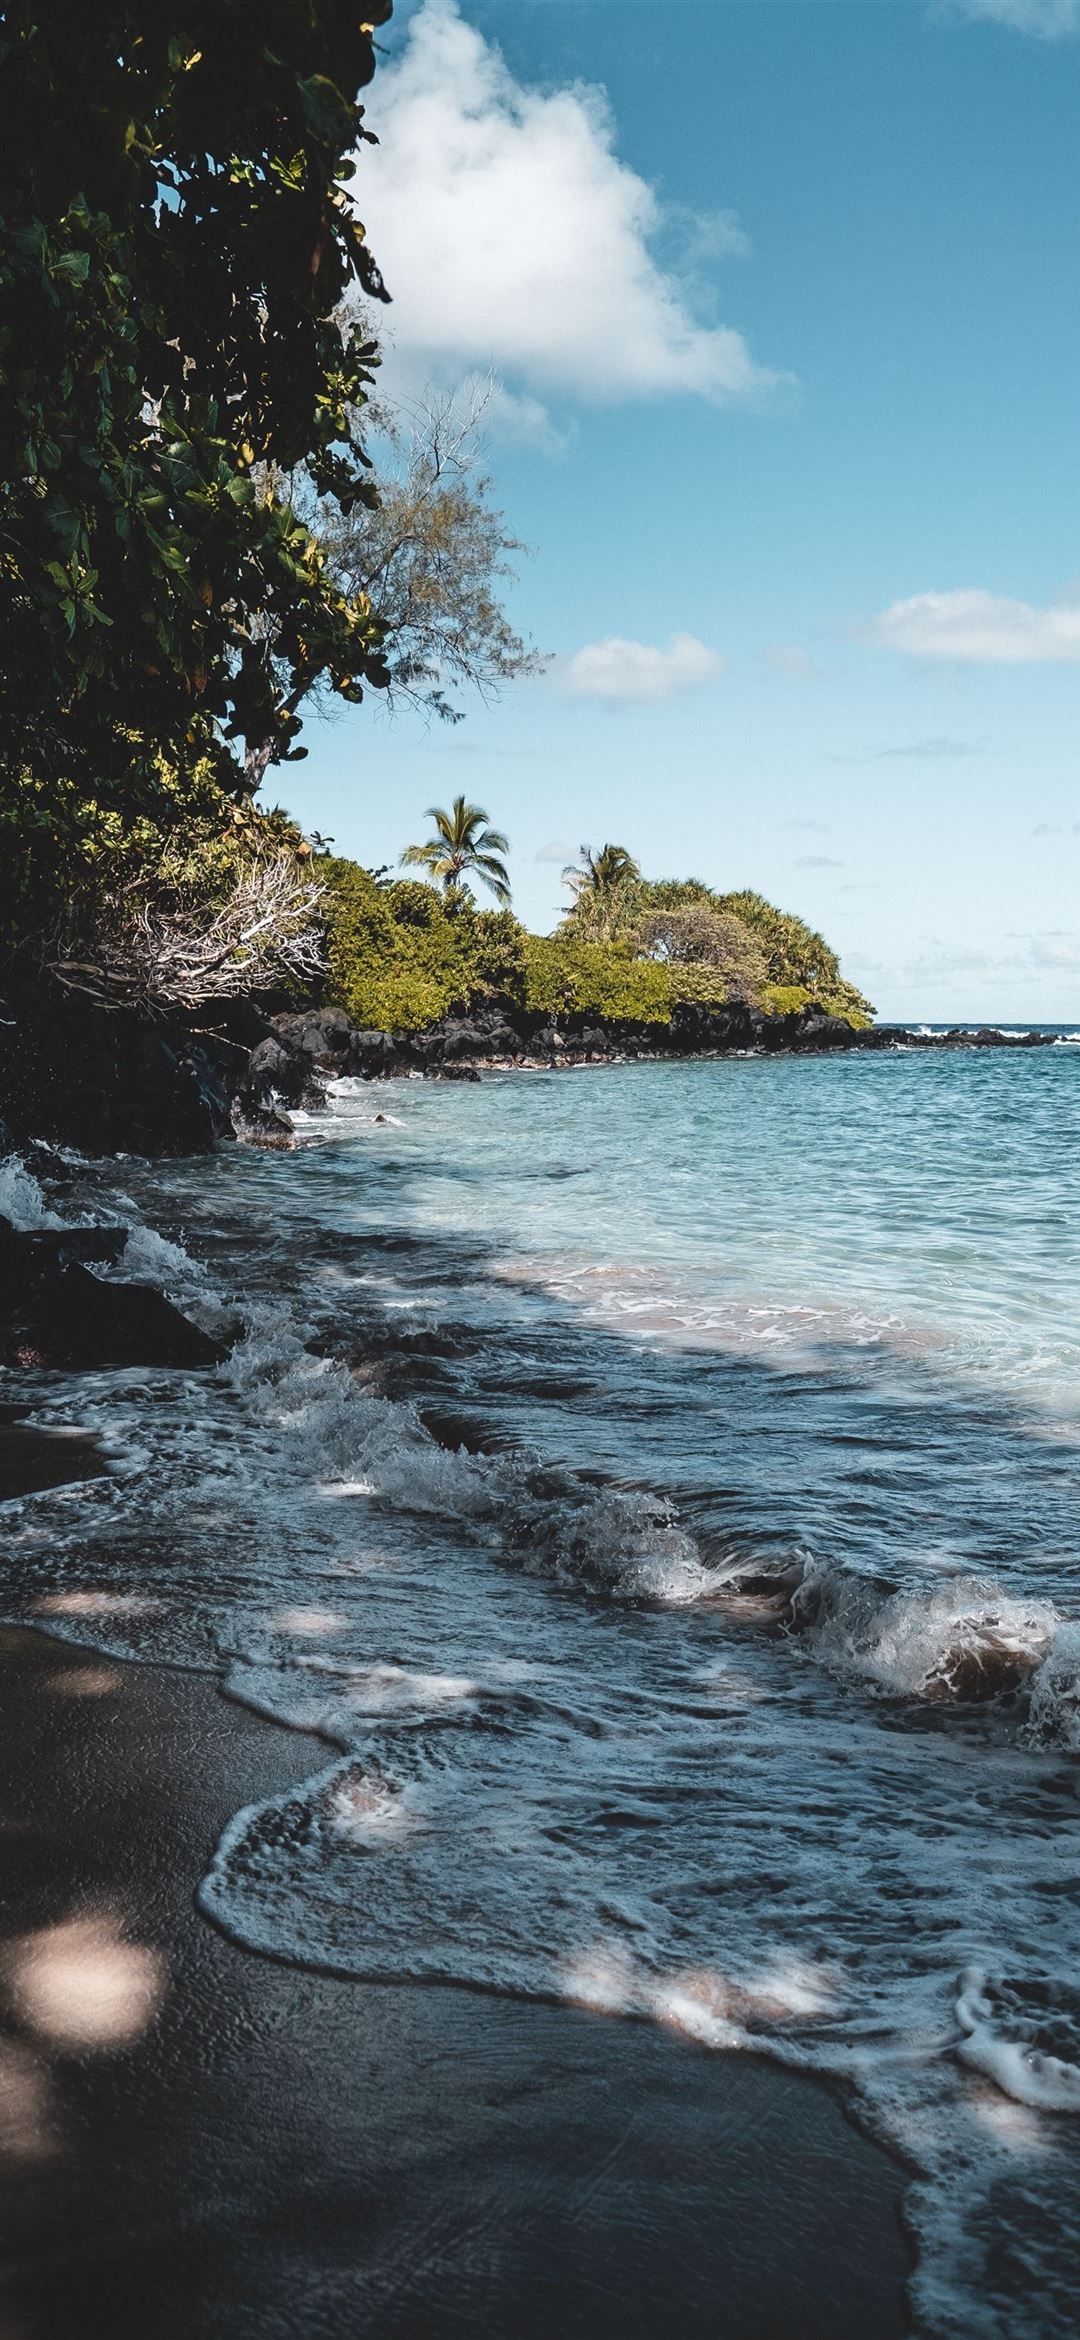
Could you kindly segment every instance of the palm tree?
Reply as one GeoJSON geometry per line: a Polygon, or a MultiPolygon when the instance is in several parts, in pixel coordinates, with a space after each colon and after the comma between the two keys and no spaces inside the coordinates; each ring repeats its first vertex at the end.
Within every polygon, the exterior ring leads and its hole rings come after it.
{"type": "Polygon", "coordinates": [[[573,893],[573,903],[568,914],[591,939],[610,940],[630,905],[633,889],[640,879],[639,865],[626,848],[608,842],[597,854],[583,844],[580,863],[568,865],[562,872],[563,881],[573,893]]]}
{"type": "Polygon", "coordinates": [[[454,801],[451,811],[436,807],[428,808],[425,816],[435,823],[436,835],[424,843],[407,847],[401,857],[402,866],[416,866],[425,869],[433,880],[441,885],[447,898],[472,893],[467,878],[476,877],[489,888],[503,907],[510,906],[511,886],[502,856],[510,849],[505,835],[485,825],[490,817],[484,809],[468,804],[461,794],[454,801]]]}

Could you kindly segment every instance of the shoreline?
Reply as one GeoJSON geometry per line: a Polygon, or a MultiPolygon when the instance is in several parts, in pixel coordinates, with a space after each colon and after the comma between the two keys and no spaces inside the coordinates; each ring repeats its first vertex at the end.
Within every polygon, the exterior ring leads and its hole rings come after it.
{"type": "MultiPolygon", "coordinates": [[[[773,1048],[761,1046],[704,1048],[682,1052],[646,1048],[554,1054],[547,1056],[467,1056],[421,1067],[398,1059],[390,1069],[359,1076],[373,1080],[397,1077],[466,1079],[486,1073],[547,1072],[604,1069],[641,1064],[672,1066],[719,1062],[767,1062],[782,1057],[817,1057],[844,1054],[901,1054],[909,1052],[965,1052],[1054,1046],[1057,1038],[1040,1034],[1016,1036],[995,1032],[990,1036],[920,1035],[883,1029],[878,1037],[853,1032],[851,1040],[773,1048]]],[[[332,1065],[323,1058],[319,1071],[332,1074],[332,1065]]]]}
{"type": "MultiPolygon", "coordinates": [[[[487,1072],[556,1071],[636,1063],[678,1064],[873,1053],[1023,1051],[1054,1046],[1058,1035],[1033,1029],[1021,1033],[988,1026],[929,1032],[882,1024],[858,1028],[837,1017],[810,1011],[771,1020],[743,1011],[718,1011],[689,1025],[675,1018],[669,1026],[611,1024],[581,1012],[568,1017],[510,1016],[501,1007],[488,1013],[462,1014],[414,1035],[355,1030],[339,1009],[320,1009],[278,1019],[278,1072],[289,1076],[283,1057],[299,1058],[321,1080],[338,1074],[373,1080],[419,1073],[425,1077],[471,1080],[487,1072]]],[[[279,1108],[291,1098],[275,1092],[272,1102],[279,1108]]]]}
{"type": "Polygon", "coordinates": [[[113,1659],[27,1627],[0,1631],[10,1876],[0,1951],[6,2006],[0,2046],[0,2153],[19,2242],[5,2254],[5,2300],[21,2340],[67,2340],[108,2330],[111,2340],[214,2340],[241,2332],[259,2340],[317,2330],[321,2338],[547,2340],[659,2340],[670,2331],[714,2340],[722,2301],[725,2340],[773,2340],[795,2327],[809,2340],[900,2340],[911,2255],[899,2226],[904,2173],[856,2129],[826,2086],[758,2059],[714,2055],[644,2024],[449,1988],[340,1981],[239,1950],[196,1912],[194,1896],[221,1827],[240,1805],[280,1792],[325,1763],[324,1743],[266,1721],[224,1697],[212,1678],[113,1659]]]}
{"type": "Polygon", "coordinates": [[[0,1019],[0,1152],[71,1147],[92,1157],[122,1152],[156,1159],[208,1151],[223,1138],[288,1149],[293,1137],[292,1112],[322,1105],[325,1079],[343,1075],[372,1080],[415,1072],[468,1081],[486,1071],[553,1070],[628,1062],[682,1062],[863,1053],[1018,1050],[1053,1047],[1057,1033],[962,1027],[934,1033],[886,1024],[860,1028],[814,1005],[780,1017],[740,1004],[708,1009],[680,1005],[668,1023],[629,1022],[587,1010],[527,1010],[507,995],[495,992],[416,1033],[355,1028],[342,1007],[313,1005],[283,1012],[284,1000],[238,998],[201,1011],[103,1010],[23,981],[6,985],[0,1019]]]}

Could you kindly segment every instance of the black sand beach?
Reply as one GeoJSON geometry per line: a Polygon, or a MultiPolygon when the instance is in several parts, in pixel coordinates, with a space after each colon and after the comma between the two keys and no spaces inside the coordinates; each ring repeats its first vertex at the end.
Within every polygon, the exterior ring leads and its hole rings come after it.
{"type": "Polygon", "coordinates": [[[349,1984],[274,1965],[228,1945],[194,1912],[193,1895],[220,1827],[241,1804],[279,1790],[325,1761],[324,1747],[228,1704],[208,1679],[108,1661],[39,1635],[9,1629],[0,1638],[4,1842],[0,2151],[4,2205],[2,2340],[329,2340],[495,2339],[652,2340],[670,2334],[727,2340],[885,2340],[906,2330],[900,2172],[852,2128],[828,2092],[758,2061],[709,2055],[644,2025],[450,1990],[349,1984]]]}

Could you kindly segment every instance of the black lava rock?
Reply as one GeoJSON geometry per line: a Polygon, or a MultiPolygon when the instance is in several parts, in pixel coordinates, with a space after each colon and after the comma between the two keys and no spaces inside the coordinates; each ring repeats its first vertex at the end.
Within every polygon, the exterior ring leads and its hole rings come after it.
{"type": "Polygon", "coordinates": [[[141,1284],[111,1283],[94,1274],[85,1261],[111,1262],[118,1257],[126,1239],[125,1230],[70,1228],[23,1233],[0,1219],[0,1362],[54,1368],[90,1369],[113,1366],[159,1366],[190,1369],[221,1363],[227,1349],[185,1318],[159,1291],[141,1284]]]}

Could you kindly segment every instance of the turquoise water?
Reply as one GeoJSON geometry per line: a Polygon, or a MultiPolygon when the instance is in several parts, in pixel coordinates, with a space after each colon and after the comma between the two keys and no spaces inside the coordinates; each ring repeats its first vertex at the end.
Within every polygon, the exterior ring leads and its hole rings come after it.
{"type": "Polygon", "coordinates": [[[1072,2331],[1080,2258],[1080,1588],[1076,1530],[1080,1443],[1080,1048],[1022,1054],[925,1054],[619,1067],[446,1083],[342,1084],[289,1157],[232,1149],[190,1165],[102,1165],[85,1173],[97,1201],[134,1227],[131,1273],[152,1271],[236,1345],[222,1375],[27,1376],[23,1394],[43,1418],[99,1427],[109,1443],[111,1478],[10,1506],[10,1609],[121,1651],[218,1668],[233,1696],[326,1737],[327,1769],[297,1792],[234,1820],[202,1889],[206,1913],[244,1943],[343,1972],[565,1998],[680,2031],[723,2054],[755,2049],[824,2075],[911,2167],[920,2330],[1037,2340],[1072,2331]]]}

